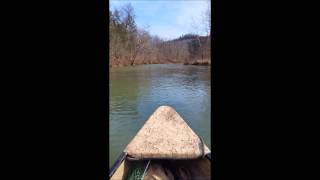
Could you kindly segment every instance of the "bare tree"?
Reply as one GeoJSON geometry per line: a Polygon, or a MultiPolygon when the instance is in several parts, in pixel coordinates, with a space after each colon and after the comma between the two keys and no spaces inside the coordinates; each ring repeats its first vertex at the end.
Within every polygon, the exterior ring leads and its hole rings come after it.
{"type": "Polygon", "coordinates": [[[207,0],[207,8],[204,14],[204,21],[206,30],[207,36],[210,36],[211,28],[211,0],[207,0]]]}
{"type": "Polygon", "coordinates": [[[132,56],[130,61],[132,66],[133,64],[134,66],[136,58],[138,54],[144,52],[142,51],[146,50],[146,45],[149,39],[149,35],[147,31],[140,30],[137,34],[135,45],[132,56]]]}

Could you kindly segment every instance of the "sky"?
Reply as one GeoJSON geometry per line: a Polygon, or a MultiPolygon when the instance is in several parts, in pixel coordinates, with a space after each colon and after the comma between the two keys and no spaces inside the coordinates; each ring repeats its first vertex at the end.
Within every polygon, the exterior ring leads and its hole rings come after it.
{"type": "Polygon", "coordinates": [[[184,34],[190,33],[194,33],[202,35],[206,35],[203,21],[205,12],[208,7],[208,0],[109,0],[109,6],[112,11],[116,8],[120,8],[124,5],[130,3],[133,7],[135,15],[135,20],[138,27],[145,29],[152,35],[156,35],[162,38],[167,40],[172,39],[179,37],[184,34]]]}

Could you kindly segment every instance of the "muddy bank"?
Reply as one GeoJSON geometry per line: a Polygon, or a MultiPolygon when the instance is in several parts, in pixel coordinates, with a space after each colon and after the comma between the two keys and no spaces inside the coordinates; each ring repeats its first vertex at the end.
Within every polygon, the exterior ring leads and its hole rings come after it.
{"type": "Polygon", "coordinates": [[[183,65],[211,65],[211,60],[209,59],[205,59],[207,60],[197,60],[183,63],[185,64],[183,65]]]}
{"type": "Polygon", "coordinates": [[[185,61],[170,60],[156,61],[136,61],[135,63],[131,63],[124,61],[118,61],[118,63],[110,63],[109,67],[119,67],[134,66],[138,65],[155,64],[176,64],[193,65],[211,65],[211,60],[209,59],[206,59],[204,60],[185,61]]]}

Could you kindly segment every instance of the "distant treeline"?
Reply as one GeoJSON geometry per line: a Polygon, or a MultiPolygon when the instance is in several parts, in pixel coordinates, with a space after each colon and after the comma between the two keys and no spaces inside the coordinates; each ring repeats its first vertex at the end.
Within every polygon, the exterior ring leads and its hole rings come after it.
{"type": "Polygon", "coordinates": [[[146,30],[138,28],[135,22],[134,9],[129,3],[120,9],[116,9],[113,11],[109,11],[110,25],[109,23],[110,39],[110,49],[109,53],[110,61],[109,63],[111,67],[144,64],[156,64],[173,63],[196,64],[210,64],[210,35],[206,36],[199,36],[195,34],[191,34],[183,35],[175,40],[165,41],[158,37],[150,35],[146,30]]]}

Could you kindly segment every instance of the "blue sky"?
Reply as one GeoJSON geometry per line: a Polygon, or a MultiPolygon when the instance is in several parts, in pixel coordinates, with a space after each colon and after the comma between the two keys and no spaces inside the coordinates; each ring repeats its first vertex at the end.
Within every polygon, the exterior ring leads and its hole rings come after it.
{"type": "Polygon", "coordinates": [[[183,34],[192,33],[196,33],[201,35],[205,35],[204,25],[203,20],[204,13],[208,7],[208,0],[110,0],[110,9],[119,8],[124,5],[129,3],[133,6],[136,17],[135,19],[137,24],[139,28],[147,29],[152,35],[156,35],[162,38],[167,39],[173,39],[178,37],[183,34]]]}

